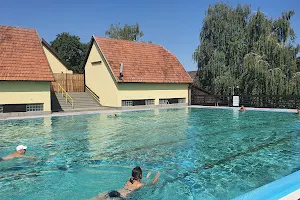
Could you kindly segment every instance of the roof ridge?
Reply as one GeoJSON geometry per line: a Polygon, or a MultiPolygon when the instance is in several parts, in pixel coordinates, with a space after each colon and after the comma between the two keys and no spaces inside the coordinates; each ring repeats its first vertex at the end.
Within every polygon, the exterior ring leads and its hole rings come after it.
{"type": "Polygon", "coordinates": [[[28,30],[32,30],[36,31],[36,29],[32,28],[27,28],[16,26],[2,25],[0,23],[0,27],[5,27],[19,29],[24,29],[22,30],[26,29],[28,30]]]}
{"type": "Polygon", "coordinates": [[[125,42],[132,43],[144,44],[151,45],[159,45],[154,43],[149,43],[141,41],[134,41],[122,39],[113,38],[109,38],[104,36],[94,36],[94,37],[102,39],[112,40],[125,42]]]}

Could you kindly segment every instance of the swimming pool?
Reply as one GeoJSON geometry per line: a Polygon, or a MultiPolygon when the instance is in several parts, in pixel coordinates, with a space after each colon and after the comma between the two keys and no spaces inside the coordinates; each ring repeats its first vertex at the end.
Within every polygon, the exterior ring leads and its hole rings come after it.
{"type": "Polygon", "coordinates": [[[105,114],[99,114],[0,121],[0,157],[11,153],[18,144],[28,145],[27,154],[38,157],[37,161],[24,158],[0,162],[0,197],[6,199],[88,199],[104,191],[121,188],[129,177],[133,166],[140,165],[144,170],[144,177],[149,170],[154,177],[156,170],[161,172],[160,180],[155,186],[144,188],[134,193],[129,199],[231,199],[299,170],[300,166],[300,121],[296,114],[289,113],[249,111],[241,113],[234,109],[214,109],[184,108],[182,109],[167,109],[143,111],[123,112],[115,119],[107,118],[105,114]]]}

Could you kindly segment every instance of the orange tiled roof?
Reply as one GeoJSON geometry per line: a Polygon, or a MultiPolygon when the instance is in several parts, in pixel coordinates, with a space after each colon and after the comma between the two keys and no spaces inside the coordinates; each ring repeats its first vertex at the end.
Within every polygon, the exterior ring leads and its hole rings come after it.
{"type": "Polygon", "coordinates": [[[15,27],[5,26],[0,25],[0,80],[17,81],[54,81],[53,76],[50,67],[39,40],[36,30],[31,29],[27,29],[15,27]]]}
{"type": "Polygon", "coordinates": [[[191,83],[192,80],[179,61],[176,56],[172,54],[161,46],[160,45],[122,40],[113,39],[98,37],[94,37],[103,54],[112,70],[115,77],[118,82],[133,82],[156,83],[191,83]],[[123,65],[123,76],[122,80],[119,79],[120,73],[120,66],[121,62],[123,65]]]}

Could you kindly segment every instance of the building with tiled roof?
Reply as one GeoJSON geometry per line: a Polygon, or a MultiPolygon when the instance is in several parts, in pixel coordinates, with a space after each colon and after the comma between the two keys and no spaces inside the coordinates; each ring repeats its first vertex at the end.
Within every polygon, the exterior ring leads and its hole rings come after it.
{"type": "Polygon", "coordinates": [[[85,62],[85,80],[87,88],[99,97],[101,104],[105,106],[121,107],[122,106],[152,105],[171,104],[187,104],[189,101],[189,91],[188,86],[193,81],[175,55],[171,53],[163,47],[159,45],[139,42],[98,37],[93,36],[90,43],[91,44],[85,62]]]}
{"type": "Polygon", "coordinates": [[[51,69],[52,73],[62,73],[73,74],[73,72],[70,68],[66,63],[66,62],[59,58],[58,53],[53,49],[49,43],[47,43],[42,37],[41,42],[42,46],[48,61],[51,69]]]}
{"type": "Polygon", "coordinates": [[[38,111],[51,111],[50,94],[50,82],[53,81],[53,76],[48,62],[42,47],[36,30],[14,27],[0,25],[0,112],[15,112],[38,111]]]}

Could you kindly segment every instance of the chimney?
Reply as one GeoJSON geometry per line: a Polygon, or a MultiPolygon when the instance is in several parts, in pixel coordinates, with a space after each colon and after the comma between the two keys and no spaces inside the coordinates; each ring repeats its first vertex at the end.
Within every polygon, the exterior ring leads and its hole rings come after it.
{"type": "Polygon", "coordinates": [[[119,79],[122,80],[123,74],[123,63],[120,63],[120,75],[119,79]]]}

